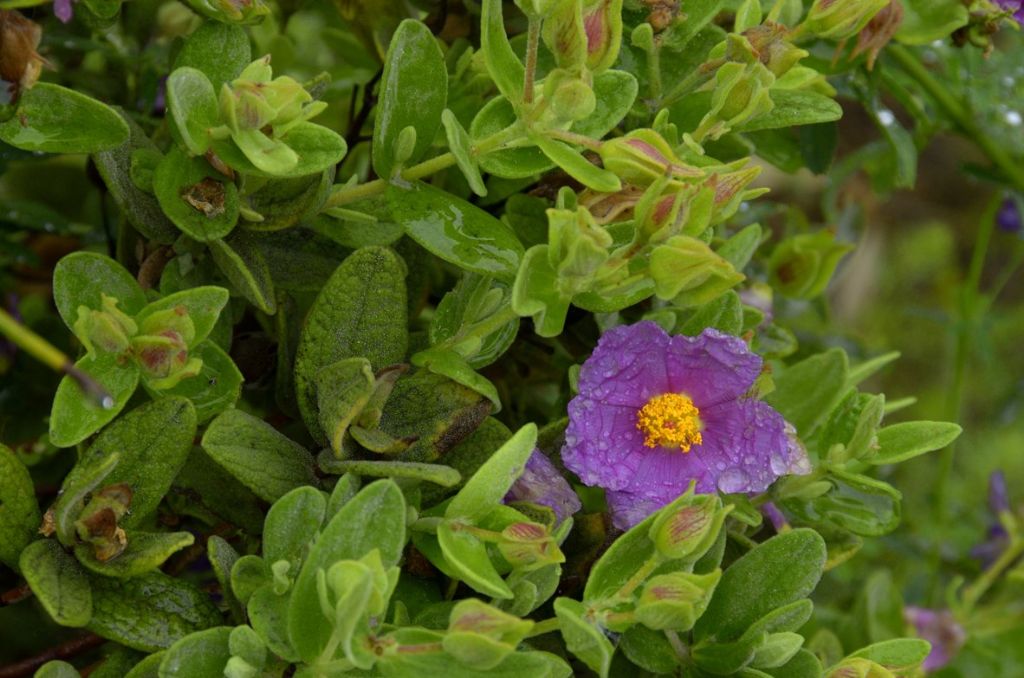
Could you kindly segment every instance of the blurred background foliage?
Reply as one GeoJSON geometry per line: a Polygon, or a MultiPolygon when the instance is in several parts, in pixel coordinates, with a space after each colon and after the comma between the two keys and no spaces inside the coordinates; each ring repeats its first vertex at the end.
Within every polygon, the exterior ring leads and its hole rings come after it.
{"type": "MultiPolygon", "coordinates": [[[[900,633],[903,624],[890,602],[901,593],[907,604],[942,607],[947,586],[957,577],[976,578],[982,566],[970,551],[984,540],[993,519],[987,508],[988,475],[1002,469],[1015,505],[1024,501],[1024,310],[1024,233],[995,228],[985,248],[986,221],[1009,194],[981,168],[988,164],[975,141],[953,130],[942,112],[892,92],[916,91],[918,84],[883,52],[879,70],[857,69],[835,80],[847,113],[836,128],[821,129],[807,142],[817,148],[837,143],[838,153],[825,174],[789,173],[769,163],[759,181],[773,192],[758,202],[756,217],[780,234],[808,223],[825,223],[858,248],[843,263],[828,296],[808,303],[776,299],[775,312],[797,331],[801,354],[841,345],[855,361],[896,349],[903,354],[865,387],[897,398],[917,394],[893,419],[958,420],[964,427],[947,481],[941,455],[926,455],[904,464],[885,479],[904,492],[903,521],[897,532],[870,542],[852,560],[830,572],[815,598],[834,604],[835,615],[853,609],[845,627],[855,646],[900,633]],[[974,291],[969,270],[984,247],[978,290],[974,291]]],[[[5,306],[61,349],[71,351],[70,338],[51,308],[49,281],[54,264],[64,254],[87,247],[113,255],[128,244],[114,240],[116,209],[86,156],[35,156],[0,144],[0,282],[5,306]]],[[[161,105],[161,81],[194,16],[176,1],[136,0],[123,6],[123,30],[91,32],[88,19],[65,25],[52,20],[48,5],[26,9],[24,14],[46,25],[40,52],[61,69],[47,69],[43,77],[110,102],[132,103],[141,123],[161,105]]],[[[306,82],[325,70],[332,76],[323,98],[331,105],[319,122],[339,130],[351,129],[380,66],[362,47],[376,47],[397,21],[388,2],[368,13],[353,0],[288,2],[281,6],[301,6],[284,26],[272,17],[251,29],[256,53],[272,53],[275,71],[306,82]]],[[[966,103],[978,129],[1012,156],[1024,156],[1024,38],[1019,30],[1001,30],[990,52],[977,46],[934,43],[920,48],[921,58],[954,97],[966,103]]],[[[0,437],[32,464],[41,495],[53,494],[72,460],[45,443],[46,416],[59,377],[32,360],[17,359],[11,346],[0,340],[0,437]]],[[[1009,622],[1024,619],[1024,597],[999,601],[998,612],[981,612],[969,646],[942,675],[1024,675],[1024,644],[1009,622]]],[[[0,664],[54,644],[52,624],[28,624],[24,605],[15,616],[7,598],[0,605],[0,664]]],[[[475,24],[464,1],[429,15],[447,42],[470,35],[475,24]]],[[[349,174],[367,167],[366,144],[358,145],[345,161],[349,174]]],[[[813,55],[823,63],[838,57],[826,52],[813,55]]]]}

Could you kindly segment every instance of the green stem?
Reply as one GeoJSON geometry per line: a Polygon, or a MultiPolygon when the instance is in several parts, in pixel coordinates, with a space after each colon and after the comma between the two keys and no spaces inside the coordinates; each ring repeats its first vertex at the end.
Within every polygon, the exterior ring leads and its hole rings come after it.
{"type": "Polygon", "coordinates": [[[965,614],[969,614],[980,599],[1002,574],[1011,565],[1024,553],[1024,538],[1014,537],[999,557],[981,576],[965,589],[962,598],[965,614]]]}
{"type": "Polygon", "coordinates": [[[937,77],[923,65],[913,52],[902,45],[890,44],[886,52],[898,62],[905,72],[918,82],[958,126],[964,134],[971,138],[1019,191],[1024,191],[1024,165],[1015,161],[998,142],[985,134],[966,105],[955,97],[937,77]]]}
{"type": "Polygon", "coordinates": [[[613,600],[628,599],[632,594],[664,560],[659,552],[655,552],[612,597],[613,600]]]}
{"type": "Polygon", "coordinates": [[[529,20],[528,28],[526,58],[524,80],[523,99],[524,103],[528,105],[533,103],[538,54],[541,28],[541,18],[531,16],[529,20]]]}
{"type": "MultiPolygon", "coordinates": [[[[976,325],[979,319],[979,302],[981,277],[995,225],[995,217],[1000,204],[1000,196],[994,196],[983,214],[967,275],[960,293],[960,301],[957,313],[952,379],[947,398],[945,419],[955,422],[960,420],[967,375],[976,325]]],[[[949,488],[954,465],[956,448],[955,443],[951,444],[940,453],[935,495],[935,506],[938,523],[943,525],[948,521],[950,507],[949,488]]],[[[936,599],[940,596],[939,566],[940,562],[940,543],[936,542],[932,551],[932,597],[936,599]]]]}
{"type": "Polygon", "coordinates": [[[0,309],[0,332],[16,345],[55,371],[61,372],[69,376],[77,382],[82,390],[106,410],[113,407],[114,401],[110,393],[90,376],[78,368],[74,364],[65,354],[34,332],[20,323],[4,309],[0,309]]]}
{"type": "Polygon", "coordinates": [[[530,632],[525,636],[528,638],[533,637],[561,630],[560,629],[560,621],[556,618],[552,618],[536,622],[530,632]]]}
{"type": "MultiPolygon", "coordinates": [[[[353,203],[383,193],[392,182],[384,179],[377,179],[372,181],[354,186],[342,186],[335,190],[325,203],[321,211],[353,203]]],[[[447,152],[403,170],[400,174],[401,180],[412,181],[426,177],[455,165],[456,159],[453,153],[447,152]]],[[[473,148],[473,154],[479,156],[498,150],[524,133],[517,125],[513,125],[479,141],[473,148]]]]}

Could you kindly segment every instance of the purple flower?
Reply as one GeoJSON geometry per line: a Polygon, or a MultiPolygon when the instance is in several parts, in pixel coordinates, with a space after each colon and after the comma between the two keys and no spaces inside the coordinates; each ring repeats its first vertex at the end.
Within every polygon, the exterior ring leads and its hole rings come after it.
{"type": "Polygon", "coordinates": [[[765,502],[760,508],[762,515],[770,521],[776,533],[780,533],[790,526],[785,516],[777,506],[772,502],[765,502]]]}
{"type": "Polygon", "coordinates": [[[1004,11],[1013,12],[1013,17],[1019,24],[1024,25],[1024,0],[995,0],[996,4],[1004,11]]]}
{"type": "Polygon", "coordinates": [[[516,501],[528,502],[545,506],[553,510],[560,523],[583,507],[580,500],[569,484],[545,454],[535,449],[526,463],[523,473],[512,486],[504,498],[505,503],[516,501]]]}
{"type": "Polygon", "coordinates": [[[988,504],[991,512],[995,519],[989,526],[986,540],[971,549],[971,555],[980,561],[983,567],[988,567],[992,565],[1009,545],[1009,535],[1001,520],[1001,515],[1011,510],[1005,475],[1002,471],[997,470],[992,472],[989,477],[988,504]]]}
{"type": "Polygon", "coordinates": [[[695,479],[697,492],[754,493],[764,491],[781,475],[809,471],[806,455],[782,416],[767,404],[745,396],[761,371],[762,361],[742,340],[708,328],[699,337],[669,336],[657,324],[647,321],[606,331],[580,372],[579,395],[569,403],[569,423],[562,455],[567,467],[574,471],[584,483],[605,488],[615,526],[626,529],[686,491],[690,481],[695,479]]]}
{"type": "Polygon", "coordinates": [[[54,0],[53,5],[54,14],[62,23],[67,23],[73,18],[73,2],[76,0],[54,0]]]}
{"type": "Polygon", "coordinates": [[[935,671],[947,665],[952,659],[966,640],[966,635],[963,629],[948,610],[936,610],[914,607],[907,607],[904,611],[905,620],[914,626],[918,636],[931,644],[931,651],[922,665],[925,671],[935,671]]]}
{"type": "Polygon", "coordinates": [[[1010,233],[1020,233],[1024,224],[1024,219],[1022,216],[1017,203],[1013,198],[1007,198],[1002,204],[996,216],[996,221],[1001,230],[1010,233]]]}

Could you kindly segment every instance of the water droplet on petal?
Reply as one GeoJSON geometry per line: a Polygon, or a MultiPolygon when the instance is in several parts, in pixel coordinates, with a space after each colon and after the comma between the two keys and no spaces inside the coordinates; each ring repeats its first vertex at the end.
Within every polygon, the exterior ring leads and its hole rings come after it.
{"type": "Polygon", "coordinates": [[[732,468],[723,472],[718,479],[718,486],[721,491],[725,493],[737,493],[745,490],[749,481],[747,474],[739,469],[732,468]]]}

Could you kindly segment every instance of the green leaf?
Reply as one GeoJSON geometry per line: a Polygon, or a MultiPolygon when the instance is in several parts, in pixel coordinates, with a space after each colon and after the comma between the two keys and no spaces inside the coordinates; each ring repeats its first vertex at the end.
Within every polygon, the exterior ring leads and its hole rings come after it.
{"type": "Polygon", "coordinates": [[[560,625],[562,635],[569,650],[602,678],[608,676],[614,648],[601,629],[585,619],[587,610],[583,603],[565,597],[557,598],[554,604],[555,613],[560,625]]]}
{"type": "Polygon", "coordinates": [[[239,201],[237,187],[213,169],[203,157],[190,158],[179,147],[173,147],[158,165],[154,174],[154,191],[162,209],[178,228],[187,235],[202,242],[223,238],[235,227],[239,217],[239,201]]]}
{"type": "Polygon", "coordinates": [[[382,478],[388,477],[395,478],[405,478],[430,482],[445,487],[455,487],[461,480],[461,476],[457,470],[444,465],[412,462],[379,461],[367,460],[356,460],[340,461],[332,459],[326,459],[324,463],[325,471],[336,474],[351,473],[363,476],[382,478]]]}
{"type": "Polygon", "coordinates": [[[313,487],[306,486],[296,488],[283,496],[273,504],[267,514],[263,534],[263,556],[266,562],[272,564],[282,559],[297,565],[303,560],[307,547],[314,542],[326,513],[327,501],[323,493],[313,487]]]}
{"type": "Polygon", "coordinates": [[[743,316],[742,305],[738,293],[730,291],[703,306],[697,307],[696,311],[684,322],[679,327],[679,333],[689,336],[698,336],[704,329],[713,328],[725,333],[736,336],[741,333],[743,326],[743,316]]]}
{"type": "Polygon", "coordinates": [[[442,114],[441,119],[445,130],[449,148],[472,191],[479,196],[487,196],[487,190],[484,184],[477,161],[473,154],[472,139],[451,110],[445,109],[442,114]]]}
{"type": "Polygon", "coordinates": [[[526,463],[535,446],[537,438],[537,426],[531,423],[522,427],[487,460],[466,483],[449,504],[445,512],[447,518],[455,518],[470,521],[476,521],[484,517],[507,493],[515,481],[522,473],[526,463]]]}
{"type": "Polygon", "coordinates": [[[805,649],[800,649],[787,663],[780,667],[765,670],[770,675],[779,678],[819,678],[823,675],[821,663],[817,657],[811,652],[805,649]]]}
{"type": "Polygon", "coordinates": [[[202,439],[203,449],[219,464],[261,498],[273,502],[297,487],[317,484],[313,459],[307,449],[291,440],[263,421],[240,410],[231,409],[224,412],[211,422],[202,439]]]}
{"type": "Polygon", "coordinates": [[[193,32],[188,36],[174,60],[173,68],[191,67],[204,73],[212,84],[214,91],[219,91],[222,84],[234,80],[252,60],[249,38],[244,29],[239,26],[215,21],[205,21],[193,32]]]}
{"type": "Polygon", "coordinates": [[[481,29],[481,47],[487,68],[499,91],[509,100],[517,103],[522,100],[525,77],[525,69],[513,50],[505,30],[502,9],[502,0],[485,0],[482,4],[481,29]]]}
{"type": "Polygon", "coordinates": [[[695,633],[698,638],[706,638],[713,635],[723,642],[737,638],[752,624],[774,610],[806,597],[812,592],[821,576],[825,564],[826,550],[824,540],[813,530],[800,528],[778,535],[760,544],[736,561],[725,570],[706,611],[696,624],[695,633]]]}
{"type": "Polygon", "coordinates": [[[109,403],[97,404],[93,396],[83,392],[76,380],[69,376],[63,377],[55,394],[51,412],[49,428],[50,442],[59,447],[69,447],[80,443],[116,417],[135,391],[139,380],[139,369],[132,363],[122,365],[118,363],[118,356],[110,353],[97,357],[86,355],[75,364],[75,368],[92,378],[112,397],[109,403]]]}
{"type": "Polygon", "coordinates": [[[444,521],[437,528],[437,540],[445,559],[456,577],[478,592],[499,599],[513,599],[514,593],[502,579],[489,558],[486,545],[475,536],[454,525],[449,521],[444,521]]]}
{"type": "Polygon", "coordinates": [[[224,675],[225,666],[231,657],[228,641],[231,633],[231,627],[221,626],[190,634],[172,644],[164,654],[159,670],[160,678],[212,678],[224,675]]]}
{"type": "Polygon", "coordinates": [[[404,266],[394,252],[386,248],[370,247],[358,250],[342,262],[323,288],[309,311],[299,339],[295,361],[296,396],[302,417],[310,432],[319,443],[328,441],[319,423],[315,378],[322,368],[347,358],[366,358],[375,370],[403,361],[408,346],[407,307],[404,266]]]}
{"type": "Polygon", "coordinates": [[[834,486],[829,491],[822,495],[809,500],[794,498],[784,500],[783,505],[808,524],[837,526],[861,536],[879,536],[889,533],[898,526],[901,515],[901,494],[888,484],[863,475],[832,469],[827,480],[834,486]]]}
{"type": "Polygon", "coordinates": [[[564,142],[540,136],[535,136],[530,138],[547,157],[572,177],[587,187],[602,193],[614,193],[621,190],[621,180],[611,171],[598,167],[592,163],[578,151],[564,142]]]}
{"type": "MultiPolygon", "coordinates": [[[[627,115],[636,99],[639,86],[635,75],[621,70],[607,70],[594,76],[592,86],[597,104],[593,113],[585,119],[575,122],[572,128],[573,132],[596,139],[601,139],[619,124],[627,115]]],[[[687,22],[690,15],[688,5],[687,22]]]]}
{"type": "MultiPolygon", "coordinates": [[[[83,479],[93,477],[112,454],[119,454],[117,465],[102,479],[106,486],[125,482],[132,490],[131,511],[119,521],[122,527],[132,527],[146,520],[164,497],[188,456],[197,428],[195,410],[187,399],[176,397],[167,397],[143,405],[126,414],[100,434],[65,478],[62,488],[69,497],[76,495],[71,489],[79,485],[83,479]]],[[[67,501],[62,495],[56,505],[57,512],[63,511],[67,501]]]]}
{"type": "Polygon", "coordinates": [[[839,402],[847,388],[849,367],[846,354],[842,349],[834,348],[806,359],[788,367],[774,378],[776,388],[765,400],[794,425],[802,438],[807,438],[839,402]]]}
{"type": "Polygon", "coordinates": [[[654,543],[649,536],[651,527],[659,514],[656,511],[613,541],[609,547],[591,568],[583,593],[583,599],[588,602],[604,599],[616,593],[630,580],[643,564],[654,556],[656,551],[654,543]]]}
{"type": "Polygon", "coordinates": [[[128,126],[130,133],[129,139],[122,144],[110,150],[93,153],[92,158],[100,175],[113,197],[116,204],[129,223],[143,235],[161,244],[170,244],[181,234],[163,212],[155,196],[139,188],[132,176],[133,156],[138,151],[154,154],[155,157],[162,157],[156,145],[139,125],[123,110],[117,109],[119,114],[128,126]]]}
{"type": "Polygon", "coordinates": [[[308,121],[295,124],[281,140],[298,155],[298,163],[286,171],[268,172],[260,169],[254,165],[231,139],[215,141],[212,146],[215,153],[230,167],[246,175],[275,178],[297,178],[322,173],[334,167],[344,158],[347,151],[347,145],[344,139],[334,131],[323,126],[308,121]]]}
{"type": "Polygon", "coordinates": [[[166,87],[167,104],[173,131],[192,156],[203,155],[210,146],[209,130],[219,125],[220,119],[217,97],[213,85],[202,71],[189,67],[178,67],[167,78],[166,87]]]}
{"type": "Polygon", "coordinates": [[[93,600],[88,579],[76,560],[64,550],[56,540],[46,539],[33,542],[22,551],[19,561],[21,571],[36,597],[53,620],[63,626],[82,627],[88,624],[93,614],[93,600]]]}
{"type": "Polygon", "coordinates": [[[416,131],[415,147],[405,162],[412,164],[421,159],[431,146],[441,123],[441,116],[446,104],[448,85],[445,61],[437,40],[426,25],[413,19],[405,19],[399,26],[391,38],[380,83],[372,146],[372,164],[379,177],[389,178],[394,170],[394,147],[401,131],[410,126],[416,131]]]}
{"type": "Polygon", "coordinates": [[[41,82],[24,92],[19,101],[17,114],[5,122],[0,122],[0,140],[22,150],[53,153],[91,153],[113,149],[126,142],[129,137],[129,127],[115,110],[96,100],[78,92],[51,83],[41,82]]]}
{"type": "Polygon", "coordinates": [[[429,350],[416,355],[413,360],[413,364],[427,367],[431,372],[448,378],[472,390],[488,399],[494,406],[493,413],[497,414],[501,409],[501,402],[494,384],[471,368],[462,357],[452,350],[429,350]]]}
{"type": "Polygon", "coordinates": [[[262,500],[219,465],[199,446],[194,446],[182,470],[178,475],[169,497],[177,513],[196,516],[210,524],[215,525],[223,521],[236,526],[252,534],[259,534],[262,528],[265,510],[262,500]]]}
{"type": "Polygon", "coordinates": [[[234,406],[240,395],[243,376],[228,354],[211,339],[199,345],[192,353],[203,361],[199,374],[183,380],[172,388],[157,390],[146,387],[154,398],[176,396],[187,398],[193,403],[199,423],[204,423],[224,411],[234,406]]]}
{"type": "Polygon", "coordinates": [[[247,612],[251,624],[264,640],[270,650],[285,660],[292,662],[298,662],[300,658],[291,643],[288,636],[288,608],[291,596],[275,594],[271,585],[267,584],[256,590],[248,601],[247,612]]]}
{"type": "Polygon", "coordinates": [[[544,244],[531,247],[525,254],[513,287],[511,301],[512,308],[519,316],[532,317],[535,331],[540,337],[556,337],[563,331],[569,307],[570,301],[558,292],[556,287],[557,273],[551,265],[548,254],[549,245],[544,244]]]}
{"type": "Polygon", "coordinates": [[[80,544],[75,547],[75,556],[86,569],[101,575],[122,578],[137,576],[154,570],[161,566],[170,556],[194,543],[194,535],[190,532],[156,533],[128,530],[126,534],[127,540],[125,550],[115,557],[106,561],[100,561],[95,557],[92,545],[80,544]]]}
{"type": "Polygon", "coordinates": [[[944,448],[952,443],[962,433],[962,428],[955,423],[924,421],[914,421],[895,424],[884,427],[877,432],[877,440],[878,450],[876,454],[867,458],[868,462],[876,465],[898,463],[926,453],[944,448]]]}
{"type": "Polygon", "coordinates": [[[106,256],[89,252],[75,252],[64,257],[57,263],[53,273],[53,292],[55,305],[66,325],[72,329],[78,318],[78,307],[83,306],[89,309],[98,310],[102,308],[102,294],[118,300],[118,309],[130,316],[137,314],[146,304],[145,294],[133,276],[116,261],[106,256]]]}
{"type": "Polygon", "coordinates": [[[374,394],[376,382],[370,363],[365,358],[348,358],[327,366],[320,370],[316,377],[316,387],[319,411],[319,422],[329,441],[331,447],[336,455],[341,456],[345,437],[349,427],[360,416],[374,394]]]}
{"type": "Polygon", "coordinates": [[[189,582],[170,577],[158,571],[129,579],[117,579],[93,575],[89,579],[93,596],[93,616],[86,628],[103,637],[144,652],[154,652],[166,648],[190,633],[217,625],[222,621],[221,614],[205,594],[189,582]]]}
{"type": "Polygon", "coordinates": [[[896,35],[898,41],[912,45],[923,45],[946,38],[958,29],[968,24],[970,18],[968,8],[958,0],[902,0],[903,20],[896,35]]]}
{"type": "Polygon", "coordinates": [[[842,108],[836,101],[829,97],[807,89],[798,90],[772,89],[769,94],[775,106],[769,111],[753,118],[739,127],[736,131],[751,132],[762,130],[794,127],[802,125],[809,125],[839,120],[842,116],[842,108]]]}
{"type": "Polygon", "coordinates": [[[232,618],[237,619],[244,619],[244,610],[231,588],[230,574],[233,567],[239,558],[238,552],[224,539],[217,535],[211,535],[207,542],[207,556],[224,600],[227,604],[232,618]]]}
{"type": "Polygon", "coordinates": [[[931,649],[931,644],[927,641],[915,638],[897,638],[876,643],[861,649],[848,656],[852,658],[863,658],[880,664],[892,671],[901,673],[915,669],[926,659],[931,649]]]}
{"type": "Polygon", "coordinates": [[[251,235],[237,231],[224,239],[210,241],[208,245],[214,261],[231,283],[233,288],[258,309],[270,316],[276,312],[276,295],[269,267],[263,255],[251,235]]]}
{"type": "Polygon", "coordinates": [[[288,610],[288,635],[299,656],[307,662],[314,660],[328,643],[331,635],[331,626],[324,620],[317,591],[317,573],[342,560],[358,560],[374,549],[379,549],[384,568],[392,567],[399,562],[405,543],[406,506],[401,491],[392,480],[380,480],[369,485],[343,506],[327,525],[311,549],[295,583],[288,610]]]}
{"type": "Polygon", "coordinates": [[[13,569],[17,569],[21,551],[32,541],[37,532],[41,519],[39,508],[32,479],[26,467],[8,447],[0,443],[0,561],[13,569]]]}
{"type": "Polygon", "coordinates": [[[508,226],[481,209],[444,191],[416,181],[408,190],[392,184],[388,189],[392,215],[410,237],[434,255],[463,269],[509,281],[513,279],[524,252],[522,245],[508,226]]]}
{"type": "Polygon", "coordinates": [[[124,678],[159,678],[159,667],[165,653],[164,651],[159,651],[146,657],[132,668],[124,678]]]}
{"type": "Polygon", "coordinates": [[[247,197],[249,208],[261,216],[263,221],[245,221],[244,226],[247,231],[258,232],[279,231],[315,219],[331,192],[336,170],[332,164],[326,171],[295,178],[273,179],[247,197]]]}
{"type": "Polygon", "coordinates": [[[74,666],[66,662],[58,660],[52,660],[42,665],[34,674],[33,678],[79,678],[81,674],[78,671],[74,666]]]}

